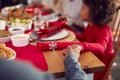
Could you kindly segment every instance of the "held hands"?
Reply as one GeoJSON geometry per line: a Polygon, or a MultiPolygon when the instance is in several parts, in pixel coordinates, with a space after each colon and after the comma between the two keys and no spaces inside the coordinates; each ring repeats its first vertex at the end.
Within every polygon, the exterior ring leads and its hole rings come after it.
{"type": "Polygon", "coordinates": [[[65,49],[63,50],[63,54],[65,57],[66,59],[69,55],[73,55],[77,57],[75,58],[79,59],[80,56],[81,46],[77,45],[72,45],[70,46],[69,46],[65,49]]]}

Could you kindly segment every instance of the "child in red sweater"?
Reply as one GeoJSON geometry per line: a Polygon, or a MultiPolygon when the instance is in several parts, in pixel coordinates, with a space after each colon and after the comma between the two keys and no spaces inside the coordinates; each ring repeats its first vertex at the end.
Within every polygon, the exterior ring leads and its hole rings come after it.
{"type": "Polygon", "coordinates": [[[106,67],[105,71],[101,72],[95,73],[94,78],[94,80],[103,80],[103,79],[105,75],[106,69],[107,71],[109,64],[110,66],[110,62],[113,56],[112,47],[113,46],[112,43],[113,38],[112,40],[112,34],[110,29],[108,25],[107,24],[112,21],[113,16],[115,8],[114,2],[111,0],[83,0],[83,4],[82,9],[80,15],[82,20],[88,21],[89,24],[85,31],[81,35],[77,35],[77,37],[80,41],[81,45],[79,46],[81,46],[83,51],[92,51],[106,66],[106,67]]]}
{"type": "MultiPolygon", "coordinates": [[[[105,76],[105,72],[107,71],[108,67],[110,64],[110,62],[114,54],[113,55],[112,48],[112,34],[110,29],[108,25],[107,24],[111,22],[113,17],[113,15],[115,11],[115,6],[113,1],[111,0],[83,0],[83,3],[82,8],[80,12],[80,16],[82,20],[87,21],[89,24],[86,29],[81,35],[77,34],[76,35],[76,36],[79,40],[81,42],[56,42],[58,46],[56,47],[60,49],[65,48],[68,46],[72,45],[73,44],[79,44],[78,47],[81,46],[82,50],[81,50],[82,52],[91,51],[106,65],[105,71],[101,72],[99,72],[95,73],[94,78],[94,80],[103,80],[103,79],[105,76]],[[59,47],[59,45],[64,45],[64,47],[59,47]]],[[[44,46],[48,43],[38,43],[39,47],[42,45],[44,45],[44,46]]]]}

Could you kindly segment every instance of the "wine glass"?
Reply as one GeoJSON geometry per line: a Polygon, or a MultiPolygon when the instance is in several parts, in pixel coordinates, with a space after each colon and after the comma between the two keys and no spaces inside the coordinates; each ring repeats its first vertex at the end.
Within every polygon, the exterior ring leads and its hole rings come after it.
{"type": "Polygon", "coordinates": [[[44,29],[45,25],[45,21],[42,15],[40,14],[42,13],[39,13],[36,20],[34,22],[35,26],[34,30],[37,31],[40,29],[44,29]]]}

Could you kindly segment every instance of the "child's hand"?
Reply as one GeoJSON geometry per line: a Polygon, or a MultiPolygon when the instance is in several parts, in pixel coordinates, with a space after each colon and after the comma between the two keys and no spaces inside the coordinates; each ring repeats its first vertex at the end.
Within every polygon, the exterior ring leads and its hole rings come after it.
{"type": "Polygon", "coordinates": [[[78,60],[80,56],[81,46],[77,45],[73,45],[68,47],[66,47],[68,48],[63,50],[63,54],[65,57],[66,58],[68,57],[66,56],[72,55],[76,56],[78,60]]]}

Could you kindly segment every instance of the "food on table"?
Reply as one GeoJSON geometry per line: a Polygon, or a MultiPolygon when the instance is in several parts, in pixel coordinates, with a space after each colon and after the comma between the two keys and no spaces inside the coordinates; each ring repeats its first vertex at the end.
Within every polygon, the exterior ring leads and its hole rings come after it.
{"type": "Polygon", "coordinates": [[[34,17],[35,15],[31,13],[26,13],[28,12],[24,13],[21,17],[23,19],[30,19],[34,17]]]}
{"type": "Polygon", "coordinates": [[[0,50],[0,59],[5,59],[6,57],[6,53],[2,50],[0,50]]]}
{"type": "Polygon", "coordinates": [[[19,39],[18,40],[26,39],[26,36],[16,36],[12,39],[17,39],[15,40],[19,39]]]}
{"type": "Polygon", "coordinates": [[[0,59],[7,59],[13,57],[15,55],[13,51],[7,47],[6,46],[4,43],[0,43],[0,59]]]}
{"type": "Polygon", "coordinates": [[[6,45],[4,43],[0,43],[0,49],[2,49],[6,48],[6,45]]]}
{"type": "Polygon", "coordinates": [[[23,47],[28,45],[29,43],[29,37],[30,39],[29,35],[25,34],[18,34],[11,36],[11,38],[13,46],[18,47],[23,47]]]}
{"type": "Polygon", "coordinates": [[[30,21],[25,19],[12,18],[11,17],[10,21],[7,22],[8,25],[15,26],[22,26],[30,23],[30,21]]]}
{"type": "Polygon", "coordinates": [[[22,16],[23,12],[23,9],[19,8],[14,8],[16,9],[9,9],[8,12],[9,10],[8,16],[11,17],[9,16],[18,17],[22,16]]]}
{"type": "Polygon", "coordinates": [[[3,20],[8,21],[9,21],[14,18],[23,19],[31,19],[35,17],[35,15],[30,13],[24,13],[22,16],[18,17],[11,16],[7,17],[3,17],[3,20]]]}
{"type": "Polygon", "coordinates": [[[24,28],[25,32],[27,30],[31,30],[32,25],[31,27],[32,23],[32,21],[30,20],[22,19],[14,18],[13,18],[9,21],[7,21],[7,27],[10,28],[15,28],[20,27],[24,28]]]}
{"type": "Polygon", "coordinates": [[[22,29],[20,29],[14,29],[11,31],[18,31],[22,29]]]}
{"type": "Polygon", "coordinates": [[[9,31],[1,30],[0,31],[0,38],[7,37],[11,36],[11,33],[9,31]]]}
{"type": "Polygon", "coordinates": [[[0,43],[0,49],[4,49],[6,46],[4,43],[0,43]]]}
{"type": "Polygon", "coordinates": [[[6,20],[4,21],[9,21],[14,18],[23,19],[31,19],[36,15],[32,13],[28,13],[22,8],[16,8],[12,9],[10,8],[9,7],[7,16],[3,16],[2,19],[6,20]]]}
{"type": "Polygon", "coordinates": [[[20,34],[24,34],[25,29],[22,27],[13,27],[9,28],[9,30],[13,35],[20,34]]]}
{"type": "Polygon", "coordinates": [[[0,42],[6,43],[10,41],[10,36],[12,35],[9,31],[1,30],[0,31],[0,42]]]}

